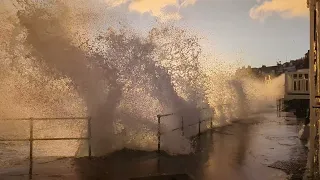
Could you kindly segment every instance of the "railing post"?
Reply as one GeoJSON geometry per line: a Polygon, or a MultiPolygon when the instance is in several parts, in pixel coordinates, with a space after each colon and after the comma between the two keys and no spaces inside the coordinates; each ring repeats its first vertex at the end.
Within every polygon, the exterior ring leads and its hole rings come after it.
{"type": "Polygon", "coordinates": [[[280,98],[279,100],[279,117],[281,117],[282,106],[282,102],[280,98]]]}
{"type": "Polygon", "coordinates": [[[200,137],[201,129],[201,119],[199,117],[198,130],[198,134],[200,137]]]}
{"type": "Polygon", "coordinates": [[[280,116],[280,102],[281,101],[277,100],[277,112],[279,118],[280,116]]]}
{"type": "Polygon", "coordinates": [[[184,136],[184,120],[182,115],[181,117],[181,126],[182,136],[184,136]]]}
{"type": "Polygon", "coordinates": [[[281,109],[281,102],[279,98],[278,105],[278,113],[279,115],[277,116],[281,117],[281,113],[280,115],[281,109]]]}
{"type": "Polygon", "coordinates": [[[276,100],[277,108],[277,116],[280,117],[280,100],[276,100]]]}
{"type": "Polygon", "coordinates": [[[158,150],[157,151],[159,155],[160,153],[160,145],[161,137],[160,139],[161,134],[160,129],[160,122],[161,116],[159,115],[157,115],[158,123],[158,131],[157,135],[158,137],[158,150]]]}
{"type": "Polygon", "coordinates": [[[88,136],[87,134],[88,138],[87,136],[88,140],[88,155],[90,160],[92,155],[91,146],[91,141],[92,137],[91,130],[91,117],[89,117],[88,120],[87,124],[88,122],[88,128],[87,126],[88,130],[87,128],[88,136]]]}
{"type": "Polygon", "coordinates": [[[280,110],[281,112],[281,103],[279,99],[278,104],[278,117],[281,117],[280,110]]]}
{"type": "Polygon", "coordinates": [[[29,148],[29,179],[32,179],[33,171],[33,120],[34,119],[30,118],[29,125],[29,144],[30,142],[29,146],[30,150],[29,148]]]}
{"type": "Polygon", "coordinates": [[[276,100],[276,104],[277,116],[278,118],[278,100],[276,100]]]}
{"type": "Polygon", "coordinates": [[[281,98],[279,101],[280,105],[279,106],[279,117],[283,116],[281,114],[281,113],[283,109],[283,102],[281,98]]]}

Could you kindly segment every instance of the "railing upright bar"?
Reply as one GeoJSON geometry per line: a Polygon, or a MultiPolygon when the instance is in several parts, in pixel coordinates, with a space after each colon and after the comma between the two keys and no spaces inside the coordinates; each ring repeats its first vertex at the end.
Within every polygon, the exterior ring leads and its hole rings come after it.
{"type": "Polygon", "coordinates": [[[277,105],[277,116],[280,117],[280,99],[276,101],[277,105]]]}
{"type": "Polygon", "coordinates": [[[29,178],[30,180],[32,179],[33,171],[33,120],[34,119],[30,118],[29,127],[29,133],[30,131],[29,138],[29,144],[30,142],[29,146],[30,150],[29,148],[29,178]]]}
{"type": "Polygon", "coordinates": [[[278,117],[281,117],[281,107],[280,102],[279,100],[278,111],[278,117]]]}
{"type": "Polygon", "coordinates": [[[282,104],[282,100],[280,98],[279,103],[279,117],[281,117],[282,108],[283,108],[282,104]]]}
{"type": "Polygon", "coordinates": [[[277,110],[276,108],[277,112],[277,118],[278,116],[278,100],[276,100],[276,106],[277,110]]]}
{"type": "Polygon", "coordinates": [[[88,135],[87,139],[88,137],[88,155],[91,160],[92,152],[92,148],[91,150],[92,146],[91,142],[92,136],[92,134],[91,129],[92,131],[91,126],[91,117],[89,117],[88,120],[88,128],[87,126],[88,130],[87,128],[88,135]]]}
{"type": "Polygon", "coordinates": [[[279,100],[276,101],[277,105],[277,114],[279,118],[279,108],[280,110],[279,105],[279,100]]]}
{"type": "Polygon", "coordinates": [[[279,104],[279,117],[281,117],[281,113],[283,109],[283,106],[281,98],[279,101],[280,106],[279,104]]]}
{"type": "Polygon", "coordinates": [[[281,117],[281,100],[279,98],[279,112],[278,110],[279,114],[279,117],[281,117]]]}
{"type": "Polygon", "coordinates": [[[160,126],[161,116],[159,115],[157,116],[158,122],[158,131],[157,136],[158,134],[158,150],[157,151],[159,155],[160,153],[160,146],[161,136],[160,138],[161,135],[160,130],[160,126]]]}
{"type": "Polygon", "coordinates": [[[198,134],[200,137],[201,131],[201,119],[199,117],[198,128],[198,134]]]}
{"type": "Polygon", "coordinates": [[[182,115],[181,117],[181,128],[182,136],[184,136],[184,119],[182,115]]]}
{"type": "Polygon", "coordinates": [[[281,113],[283,109],[282,99],[280,99],[279,102],[279,117],[281,117],[281,113]]]}
{"type": "Polygon", "coordinates": [[[213,129],[213,122],[215,115],[216,112],[214,108],[212,112],[211,123],[211,129],[213,129]]]}

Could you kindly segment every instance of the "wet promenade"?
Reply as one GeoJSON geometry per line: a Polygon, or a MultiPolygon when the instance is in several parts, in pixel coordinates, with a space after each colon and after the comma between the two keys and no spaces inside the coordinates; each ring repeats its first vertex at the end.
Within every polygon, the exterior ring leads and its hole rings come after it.
{"type": "MultiPolygon", "coordinates": [[[[170,156],[164,153],[159,156],[156,152],[145,152],[126,150],[116,152],[107,157],[103,158],[89,160],[86,158],[75,159],[67,158],[51,161],[47,161],[35,163],[33,179],[46,180],[62,179],[87,180],[97,179],[118,180],[125,180],[148,176],[155,176],[161,174],[180,174],[175,180],[184,179],[188,179],[183,174],[187,174],[190,178],[198,180],[270,180],[301,179],[304,169],[306,161],[306,150],[303,144],[298,138],[298,129],[297,121],[293,118],[287,119],[276,117],[276,112],[260,114],[248,119],[233,123],[232,125],[206,132],[199,137],[195,137],[194,144],[197,150],[194,154],[181,156],[170,156]]],[[[10,180],[11,179],[28,179],[28,167],[0,170],[0,179],[10,180]]]]}

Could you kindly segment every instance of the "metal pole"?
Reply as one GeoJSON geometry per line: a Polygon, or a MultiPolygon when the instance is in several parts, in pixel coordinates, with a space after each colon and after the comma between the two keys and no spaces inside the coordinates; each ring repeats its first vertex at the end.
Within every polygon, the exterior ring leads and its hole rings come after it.
{"type": "Polygon", "coordinates": [[[159,115],[157,116],[158,120],[158,135],[157,133],[158,137],[158,154],[160,154],[160,143],[161,139],[160,135],[161,137],[160,126],[161,116],[159,115]]]}
{"type": "Polygon", "coordinates": [[[282,103],[280,98],[279,101],[279,117],[281,117],[282,103]]]}
{"type": "Polygon", "coordinates": [[[92,155],[92,150],[91,145],[92,147],[91,142],[92,136],[91,129],[92,131],[91,126],[91,117],[89,117],[88,122],[88,128],[87,126],[88,130],[87,128],[88,135],[87,139],[88,137],[88,154],[90,160],[92,155]]]}
{"type": "Polygon", "coordinates": [[[199,117],[198,130],[198,134],[200,137],[201,129],[201,121],[199,117]]]}
{"type": "Polygon", "coordinates": [[[213,107],[213,110],[211,120],[211,131],[213,128],[213,121],[215,113],[215,109],[213,107]]]}
{"type": "Polygon", "coordinates": [[[32,179],[33,171],[33,120],[34,119],[30,118],[29,125],[29,144],[30,142],[29,146],[30,150],[29,148],[29,178],[30,180],[32,179]]]}
{"type": "Polygon", "coordinates": [[[184,136],[184,120],[182,115],[181,117],[181,126],[182,136],[184,136]]]}
{"type": "Polygon", "coordinates": [[[281,117],[281,103],[279,99],[278,104],[278,117],[281,117]]]}
{"type": "Polygon", "coordinates": [[[279,107],[278,100],[276,100],[277,113],[277,117],[279,117],[279,107]]]}
{"type": "Polygon", "coordinates": [[[279,101],[279,117],[281,117],[282,103],[280,98],[279,101]]]}
{"type": "Polygon", "coordinates": [[[279,98],[278,103],[278,117],[281,117],[281,103],[279,98]]]}
{"type": "Polygon", "coordinates": [[[281,117],[282,103],[280,98],[279,101],[279,117],[281,117]]]}

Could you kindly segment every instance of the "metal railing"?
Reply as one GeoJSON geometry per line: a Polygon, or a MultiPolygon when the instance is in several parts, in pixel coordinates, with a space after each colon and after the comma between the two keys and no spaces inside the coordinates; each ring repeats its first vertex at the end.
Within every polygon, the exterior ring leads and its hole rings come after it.
{"type": "MultiPolygon", "coordinates": [[[[62,118],[27,118],[5,119],[0,119],[0,121],[29,121],[29,138],[22,138],[10,139],[0,138],[0,142],[29,141],[29,179],[32,179],[33,171],[33,161],[34,157],[33,153],[34,147],[33,148],[34,141],[44,141],[67,140],[88,140],[88,157],[90,158],[92,157],[91,146],[91,142],[92,138],[91,133],[92,129],[91,128],[91,117],[64,117],[66,118],[60,117],[62,118]],[[87,136],[83,137],[79,137],[47,138],[34,138],[34,121],[53,121],[57,120],[83,120],[87,121],[87,136]]],[[[158,138],[158,147],[157,152],[160,153],[161,139],[161,135],[165,135],[161,131],[161,118],[170,116],[175,115],[179,115],[180,117],[181,126],[171,130],[171,133],[180,129],[183,136],[185,135],[185,128],[193,126],[198,125],[198,135],[202,134],[201,133],[201,124],[205,122],[210,122],[210,128],[213,129],[213,118],[216,112],[215,108],[203,108],[199,111],[207,110],[211,110],[211,116],[207,118],[202,119],[199,117],[197,122],[190,124],[185,124],[184,120],[184,116],[179,113],[171,113],[167,114],[157,115],[158,125],[158,130],[157,134],[158,138]]],[[[219,105],[223,108],[225,106],[229,106],[228,104],[219,105]]]]}
{"type": "Polygon", "coordinates": [[[276,100],[277,112],[277,116],[280,117],[281,117],[281,113],[284,109],[285,108],[284,105],[284,100],[285,99],[281,98],[276,100]]]}
{"type": "Polygon", "coordinates": [[[87,140],[88,142],[88,157],[91,158],[91,118],[89,117],[70,117],[62,118],[64,117],[60,118],[26,118],[6,119],[0,119],[0,121],[29,121],[29,138],[11,139],[0,139],[0,142],[14,142],[29,141],[29,179],[32,179],[33,171],[33,145],[34,141],[45,141],[66,140],[87,140]],[[87,122],[87,136],[85,137],[57,138],[34,138],[34,121],[54,121],[57,120],[86,120],[87,122]]]}
{"type": "MultiPolygon", "coordinates": [[[[212,110],[212,116],[208,118],[202,119],[199,117],[197,122],[191,124],[185,125],[184,118],[184,116],[182,115],[180,116],[181,126],[171,130],[170,132],[175,132],[173,131],[181,130],[182,136],[186,135],[184,131],[185,127],[189,127],[193,126],[198,125],[198,135],[202,134],[201,133],[201,124],[204,122],[209,122],[210,120],[210,129],[213,129],[213,118],[216,112],[214,108],[202,108],[199,110],[212,110]]],[[[167,114],[157,115],[158,127],[157,137],[158,139],[157,150],[158,154],[160,154],[161,148],[161,136],[165,134],[161,132],[161,118],[175,115],[179,115],[179,113],[169,113],[167,114]]],[[[228,104],[224,104],[220,106],[229,106],[228,104]]]]}

